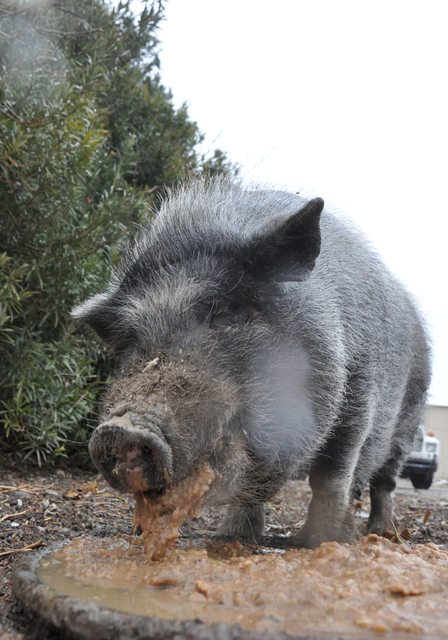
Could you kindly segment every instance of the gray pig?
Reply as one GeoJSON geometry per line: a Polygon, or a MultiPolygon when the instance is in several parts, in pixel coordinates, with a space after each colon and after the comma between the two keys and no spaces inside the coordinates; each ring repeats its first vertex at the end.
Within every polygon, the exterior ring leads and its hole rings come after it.
{"type": "Polygon", "coordinates": [[[245,190],[222,179],[193,182],[168,195],[150,227],[142,232],[128,252],[123,269],[106,290],[74,309],[73,316],[87,322],[116,352],[120,365],[105,401],[101,422],[89,442],[92,459],[110,484],[121,491],[152,490],[160,493],[192,475],[204,460],[216,471],[216,479],[207,495],[209,503],[229,505],[221,533],[256,542],[264,535],[264,505],[288,479],[309,475],[312,496],[306,524],[291,543],[313,549],[325,540],[353,541],[352,500],[370,482],[371,511],[366,531],[380,534],[389,526],[392,515],[392,492],[421,417],[429,381],[429,348],[419,314],[405,289],[388,271],[360,233],[325,207],[322,198],[308,199],[280,191],[245,190]]]}

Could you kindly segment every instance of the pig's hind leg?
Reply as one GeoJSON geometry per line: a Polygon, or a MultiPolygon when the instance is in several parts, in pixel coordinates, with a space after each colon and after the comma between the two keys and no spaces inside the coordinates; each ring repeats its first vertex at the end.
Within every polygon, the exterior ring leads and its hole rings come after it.
{"type": "MultiPolygon", "coordinates": [[[[393,516],[393,503],[392,494],[396,486],[396,482],[403,464],[408,454],[411,450],[416,431],[421,421],[426,397],[426,389],[429,383],[426,368],[418,368],[410,377],[407,386],[406,393],[401,404],[401,409],[395,423],[387,459],[380,469],[374,473],[370,480],[370,488],[371,510],[366,530],[370,533],[380,534],[390,527],[393,516]]],[[[428,357],[425,351],[423,356],[428,357]]]]}
{"type": "Polygon", "coordinates": [[[260,542],[264,534],[265,528],[265,504],[256,504],[254,505],[233,505],[229,506],[226,516],[219,530],[219,535],[227,537],[236,538],[251,543],[256,543],[260,542]]]}
{"type": "Polygon", "coordinates": [[[398,475],[399,464],[396,459],[391,458],[375,475],[370,482],[370,493],[371,507],[369,519],[367,523],[367,533],[383,534],[391,525],[391,521],[393,517],[393,506],[392,493],[396,486],[396,479],[398,475]]]}
{"type": "Polygon", "coordinates": [[[393,515],[393,501],[392,494],[396,487],[396,482],[405,459],[411,449],[414,436],[421,418],[422,408],[422,403],[417,403],[403,410],[398,418],[388,459],[385,463],[372,477],[370,481],[370,491],[371,509],[366,532],[380,534],[390,528],[393,515]]]}

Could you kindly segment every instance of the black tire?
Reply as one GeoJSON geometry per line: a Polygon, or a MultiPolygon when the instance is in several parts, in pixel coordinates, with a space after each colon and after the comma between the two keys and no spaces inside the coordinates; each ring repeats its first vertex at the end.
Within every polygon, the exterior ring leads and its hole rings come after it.
{"type": "Polygon", "coordinates": [[[426,472],[422,473],[415,473],[411,474],[410,478],[414,488],[419,489],[429,489],[432,483],[433,479],[433,472],[426,472]]]}

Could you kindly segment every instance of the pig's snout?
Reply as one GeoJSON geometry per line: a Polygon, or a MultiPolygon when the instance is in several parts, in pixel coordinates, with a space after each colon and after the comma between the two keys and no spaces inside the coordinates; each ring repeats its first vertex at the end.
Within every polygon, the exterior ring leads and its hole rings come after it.
{"type": "Polygon", "coordinates": [[[89,450],[94,463],[112,487],[123,492],[150,491],[164,491],[172,482],[173,470],[172,451],[157,423],[149,418],[130,412],[120,415],[115,415],[106,420],[96,429],[89,443],[89,450]]]}

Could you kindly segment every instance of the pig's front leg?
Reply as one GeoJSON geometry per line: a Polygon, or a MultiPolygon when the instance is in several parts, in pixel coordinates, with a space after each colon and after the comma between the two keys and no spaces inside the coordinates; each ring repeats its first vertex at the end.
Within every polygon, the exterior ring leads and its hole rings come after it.
{"type": "Polygon", "coordinates": [[[234,537],[252,543],[256,543],[260,542],[264,534],[265,528],[265,504],[256,504],[254,505],[233,505],[229,507],[225,518],[219,530],[219,534],[225,536],[234,537]]]}
{"type": "Polygon", "coordinates": [[[309,506],[307,519],[305,525],[299,533],[289,539],[288,543],[294,546],[314,549],[324,541],[355,542],[354,521],[351,506],[351,475],[350,471],[336,473],[332,463],[324,458],[319,458],[310,468],[309,480],[312,491],[312,498],[309,506]]]}

